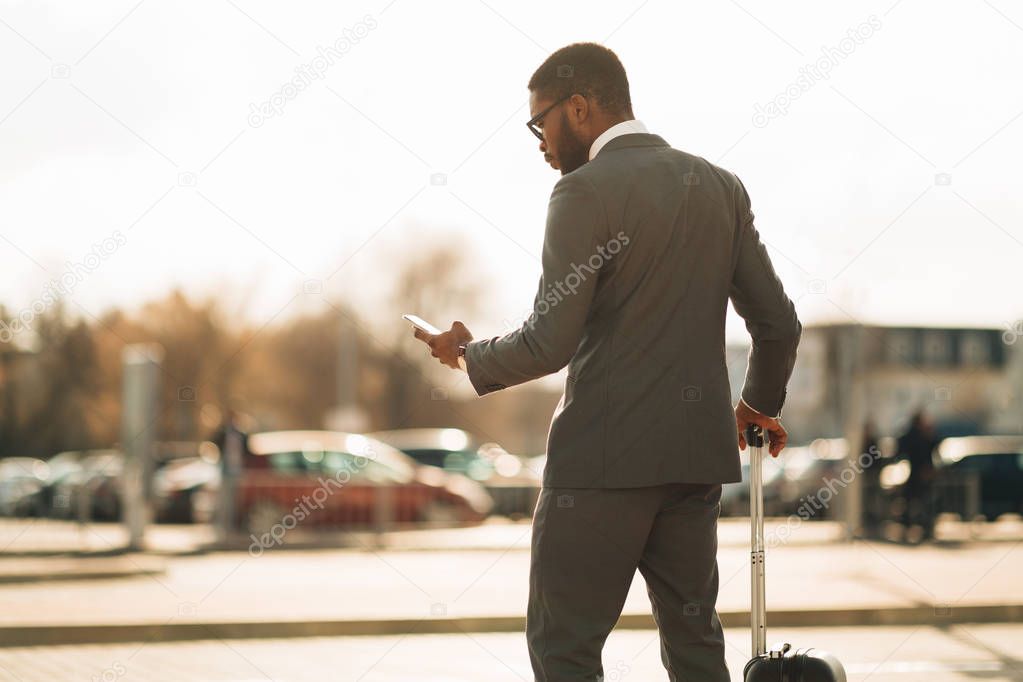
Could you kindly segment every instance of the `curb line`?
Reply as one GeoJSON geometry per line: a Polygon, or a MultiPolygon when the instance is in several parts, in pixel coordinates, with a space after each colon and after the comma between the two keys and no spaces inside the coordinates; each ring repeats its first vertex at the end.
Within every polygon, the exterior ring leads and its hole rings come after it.
{"type": "Polygon", "coordinates": [[[161,575],[166,572],[164,567],[157,568],[133,568],[122,570],[111,569],[71,571],[60,571],[44,573],[0,573],[0,585],[31,583],[35,584],[59,581],[75,581],[106,580],[161,575]]]}
{"type": "MultiPolygon", "coordinates": [[[[0,626],[0,647],[183,641],[189,640],[401,635],[416,634],[447,634],[525,631],[525,615],[446,618],[332,620],[314,621],[266,621],[151,623],[127,624],[0,626]]],[[[953,606],[939,604],[915,607],[802,610],[773,610],[767,615],[770,627],[825,627],[848,626],[943,625],[962,623],[995,623],[1023,621],[1023,604],[953,606]]],[[[651,614],[623,614],[615,628],[629,630],[655,630],[657,626],[651,614]]],[[[749,626],[749,611],[727,611],[718,613],[722,624],[726,628],[749,626]]]]}

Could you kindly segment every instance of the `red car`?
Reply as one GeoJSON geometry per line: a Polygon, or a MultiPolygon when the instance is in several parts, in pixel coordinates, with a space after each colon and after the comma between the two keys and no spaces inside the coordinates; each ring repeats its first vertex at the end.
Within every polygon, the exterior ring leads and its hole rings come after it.
{"type": "MultiPolygon", "coordinates": [[[[377,527],[381,525],[422,523],[456,525],[480,523],[489,513],[494,501],[481,485],[467,477],[420,465],[397,449],[361,434],[325,431],[279,431],[254,434],[249,437],[250,457],[246,457],[238,491],[235,516],[238,526],[247,532],[258,534],[300,527],[377,527]]],[[[197,516],[212,520],[219,484],[207,488],[208,495],[198,500],[197,516]]]]}

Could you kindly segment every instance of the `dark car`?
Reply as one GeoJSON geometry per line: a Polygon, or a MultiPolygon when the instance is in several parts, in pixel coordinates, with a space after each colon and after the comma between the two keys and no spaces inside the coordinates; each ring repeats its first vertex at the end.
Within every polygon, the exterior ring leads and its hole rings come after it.
{"type": "MultiPolygon", "coordinates": [[[[97,520],[119,520],[122,506],[121,478],[124,467],[124,453],[115,449],[64,451],[48,459],[49,475],[36,497],[34,504],[40,515],[47,515],[59,518],[85,518],[97,520]]],[[[195,461],[206,448],[208,459],[212,444],[186,441],[164,441],[154,444],[153,485],[154,505],[158,521],[170,521],[187,522],[191,508],[190,500],[166,500],[160,493],[188,498],[194,492],[195,484],[190,490],[183,476],[172,476],[172,486],[166,486],[165,468],[180,469],[182,462],[195,461]],[[185,490],[176,490],[184,484],[185,490]]]]}
{"type": "Polygon", "coordinates": [[[464,430],[452,428],[412,428],[373,432],[367,436],[386,443],[400,450],[420,464],[440,468],[450,472],[462,474],[481,482],[488,480],[494,473],[494,466],[492,462],[480,456],[477,450],[479,446],[478,439],[464,430]]]}
{"type": "Polygon", "coordinates": [[[31,504],[31,515],[41,517],[56,516],[55,509],[55,495],[58,488],[68,477],[81,469],[81,461],[88,453],[84,451],[65,451],[53,456],[46,461],[47,467],[46,475],[39,489],[33,494],[31,504]]]}
{"type": "MultiPolygon", "coordinates": [[[[401,524],[426,522],[444,525],[478,524],[491,512],[493,500],[479,483],[464,476],[421,465],[391,446],[360,434],[326,431],[280,431],[254,434],[248,438],[253,457],[246,459],[239,485],[235,517],[242,528],[251,533],[262,534],[277,526],[329,527],[340,528],[373,526],[383,518],[390,523],[401,524]]],[[[220,475],[193,498],[196,519],[213,521],[220,482],[220,475]]]]}
{"type": "Polygon", "coordinates": [[[541,467],[532,466],[530,461],[509,453],[497,443],[483,441],[467,431],[454,428],[412,428],[375,432],[368,435],[397,448],[419,463],[452,473],[464,475],[481,483],[495,501],[494,513],[515,518],[531,516],[539,493],[541,467]]]}
{"type": "Polygon", "coordinates": [[[1023,435],[986,436],[974,436],[944,439],[938,448],[941,465],[939,470],[940,476],[948,482],[950,475],[959,480],[967,480],[972,476],[979,480],[979,512],[988,520],[993,521],[1003,514],[1010,513],[1023,514],[1023,435]]]}
{"type": "Polygon", "coordinates": [[[77,518],[81,516],[91,520],[114,521],[119,520],[121,511],[121,477],[124,465],[124,454],[116,450],[96,450],[77,453],[76,457],[67,456],[66,465],[58,468],[51,464],[51,470],[57,469],[57,475],[48,483],[49,495],[52,505],[50,514],[58,518],[77,518]]]}
{"type": "MultiPolygon", "coordinates": [[[[198,446],[198,454],[187,455],[183,454],[165,461],[155,472],[153,480],[154,508],[155,520],[160,523],[191,523],[196,521],[194,511],[195,507],[194,498],[209,485],[219,481],[219,470],[217,464],[218,453],[215,445],[208,442],[198,446]]],[[[197,450],[193,446],[192,453],[197,450]]]]}

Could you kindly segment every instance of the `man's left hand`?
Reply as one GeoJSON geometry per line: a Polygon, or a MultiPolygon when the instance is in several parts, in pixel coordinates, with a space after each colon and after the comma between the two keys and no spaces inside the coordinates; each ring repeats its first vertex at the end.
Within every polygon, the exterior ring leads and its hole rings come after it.
{"type": "Polygon", "coordinates": [[[773,457],[777,457],[787,443],[787,431],[778,419],[763,414],[750,407],[744,400],[740,400],[734,409],[740,449],[745,449],[747,445],[745,437],[746,427],[752,424],[760,426],[766,434],[769,444],[769,452],[773,457]]]}
{"type": "Polygon", "coordinates": [[[437,335],[433,335],[414,327],[414,336],[423,341],[431,348],[431,355],[436,358],[442,363],[454,369],[460,369],[458,362],[458,346],[467,343],[473,339],[472,335],[462,322],[457,320],[453,322],[450,330],[437,335]]]}

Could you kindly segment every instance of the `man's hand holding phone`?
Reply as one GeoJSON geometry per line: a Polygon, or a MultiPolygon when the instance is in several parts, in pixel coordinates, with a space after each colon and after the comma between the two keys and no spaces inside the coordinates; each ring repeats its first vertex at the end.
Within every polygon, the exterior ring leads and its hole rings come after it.
{"type": "Polygon", "coordinates": [[[450,330],[443,332],[416,316],[405,314],[404,318],[414,325],[414,337],[421,340],[430,347],[432,356],[453,369],[465,369],[464,364],[459,363],[460,357],[459,346],[467,343],[473,339],[472,335],[461,321],[453,321],[450,330]]]}

